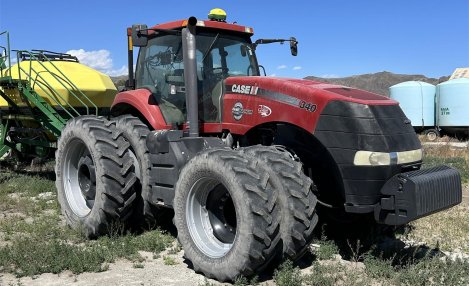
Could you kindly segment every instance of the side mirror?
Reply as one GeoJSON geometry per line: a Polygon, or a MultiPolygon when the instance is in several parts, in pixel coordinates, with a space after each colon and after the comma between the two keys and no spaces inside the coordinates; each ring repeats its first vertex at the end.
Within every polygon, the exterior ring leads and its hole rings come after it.
{"type": "Polygon", "coordinates": [[[298,50],[298,46],[297,48],[298,42],[295,37],[291,37],[290,40],[290,48],[292,56],[297,56],[298,50]]]}
{"type": "Polygon", "coordinates": [[[240,48],[241,55],[242,57],[246,57],[247,55],[247,49],[245,45],[241,45],[240,48]]]}
{"type": "Polygon", "coordinates": [[[134,24],[136,25],[132,25],[131,33],[132,41],[133,46],[139,47],[143,47],[147,46],[148,41],[148,37],[147,25],[141,24],[134,24]]]}

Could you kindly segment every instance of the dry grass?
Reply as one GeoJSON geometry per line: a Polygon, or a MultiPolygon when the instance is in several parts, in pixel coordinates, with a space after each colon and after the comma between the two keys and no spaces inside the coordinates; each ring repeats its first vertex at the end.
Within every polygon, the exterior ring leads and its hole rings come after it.
{"type": "Polygon", "coordinates": [[[116,226],[115,234],[108,237],[102,237],[93,241],[86,240],[80,232],[73,230],[66,226],[57,206],[55,185],[53,180],[49,175],[50,170],[22,170],[20,174],[0,165],[0,272],[9,272],[21,276],[30,276],[47,272],[58,273],[68,269],[74,273],[103,271],[107,269],[107,265],[119,258],[125,258],[139,264],[143,259],[138,251],[148,251],[156,255],[171,245],[175,241],[173,237],[158,230],[146,232],[140,235],[125,234],[116,226]]]}
{"type": "Polygon", "coordinates": [[[440,145],[435,146],[431,145],[423,145],[424,156],[423,161],[424,162],[423,167],[426,168],[442,164],[457,168],[460,172],[463,183],[469,183],[469,152],[468,148],[460,148],[452,146],[450,143],[443,143],[440,145]]]}

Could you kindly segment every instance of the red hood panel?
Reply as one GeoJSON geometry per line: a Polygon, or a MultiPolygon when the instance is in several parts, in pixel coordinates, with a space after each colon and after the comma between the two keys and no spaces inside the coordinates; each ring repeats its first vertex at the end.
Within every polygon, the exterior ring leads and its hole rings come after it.
{"type": "MultiPolygon", "coordinates": [[[[249,77],[230,77],[226,79],[226,86],[239,85],[254,86],[260,89],[287,95],[306,101],[312,101],[316,103],[321,103],[326,104],[327,102],[336,100],[354,102],[361,104],[374,105],[395,105],[399,103],[384,96],[379,95],[369,92],[357,89],[350,88],[343,86],[325,83],[309,80],[283,78],[251,76],[249,77]]],[[[231,92],[229,89],[227,93],[231,92]]]]}

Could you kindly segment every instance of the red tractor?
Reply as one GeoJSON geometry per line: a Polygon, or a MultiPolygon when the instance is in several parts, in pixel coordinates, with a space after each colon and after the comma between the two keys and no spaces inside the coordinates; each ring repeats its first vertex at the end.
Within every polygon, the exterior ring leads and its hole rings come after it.
{"type": "Polygon", "coordinates": [[[253,28],[227,23],[222,15],[213,13],[208,20],[188,19],[161,24],[148,28],[144,25],[136,25],[128,29],[129,77],[125,90],[117,94],[111,109],[111,119],[89,116],[72,119],[64,129],[58,143],[56,173],[60,204],[69,224],[83,229],[90,238],[106,234],[113,222],[125,222],[134,218],[152,220],[162,216],[167,208],[174,208],[174,222],[187,259],[191,261],[195,270],[222,282],[253,274],[275,261],[298,258],[306,251],[318,220],[316,205],[338,220],[374,218],[376,222],[388,225],[399,225],[458,204],[462,197],[461,180],[457,170],[444,166],[420,170],[422,163],[421,145],[410,123],[396,101],[362,90],[307,80],[267,77],[262,75],[256,56],[256,49],[260,44],[289,42],[292,55],[298,54],[296,38],[251,40],[253,28]],[[135,73],[133,69],[133,46],[140,47],[135,73]]]}

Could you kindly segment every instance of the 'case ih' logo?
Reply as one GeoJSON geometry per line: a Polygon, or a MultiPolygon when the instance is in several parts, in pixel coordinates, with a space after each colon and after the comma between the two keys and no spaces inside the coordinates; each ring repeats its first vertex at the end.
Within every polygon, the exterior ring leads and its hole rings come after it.
{"type": "Polygon", "coordinates": [[[231,91],[234,93],[244,94],[255,95],[257,94],[259,88],[257,86],[241,85],[234,84],[233,86],[232,84],[231,91]]]}

